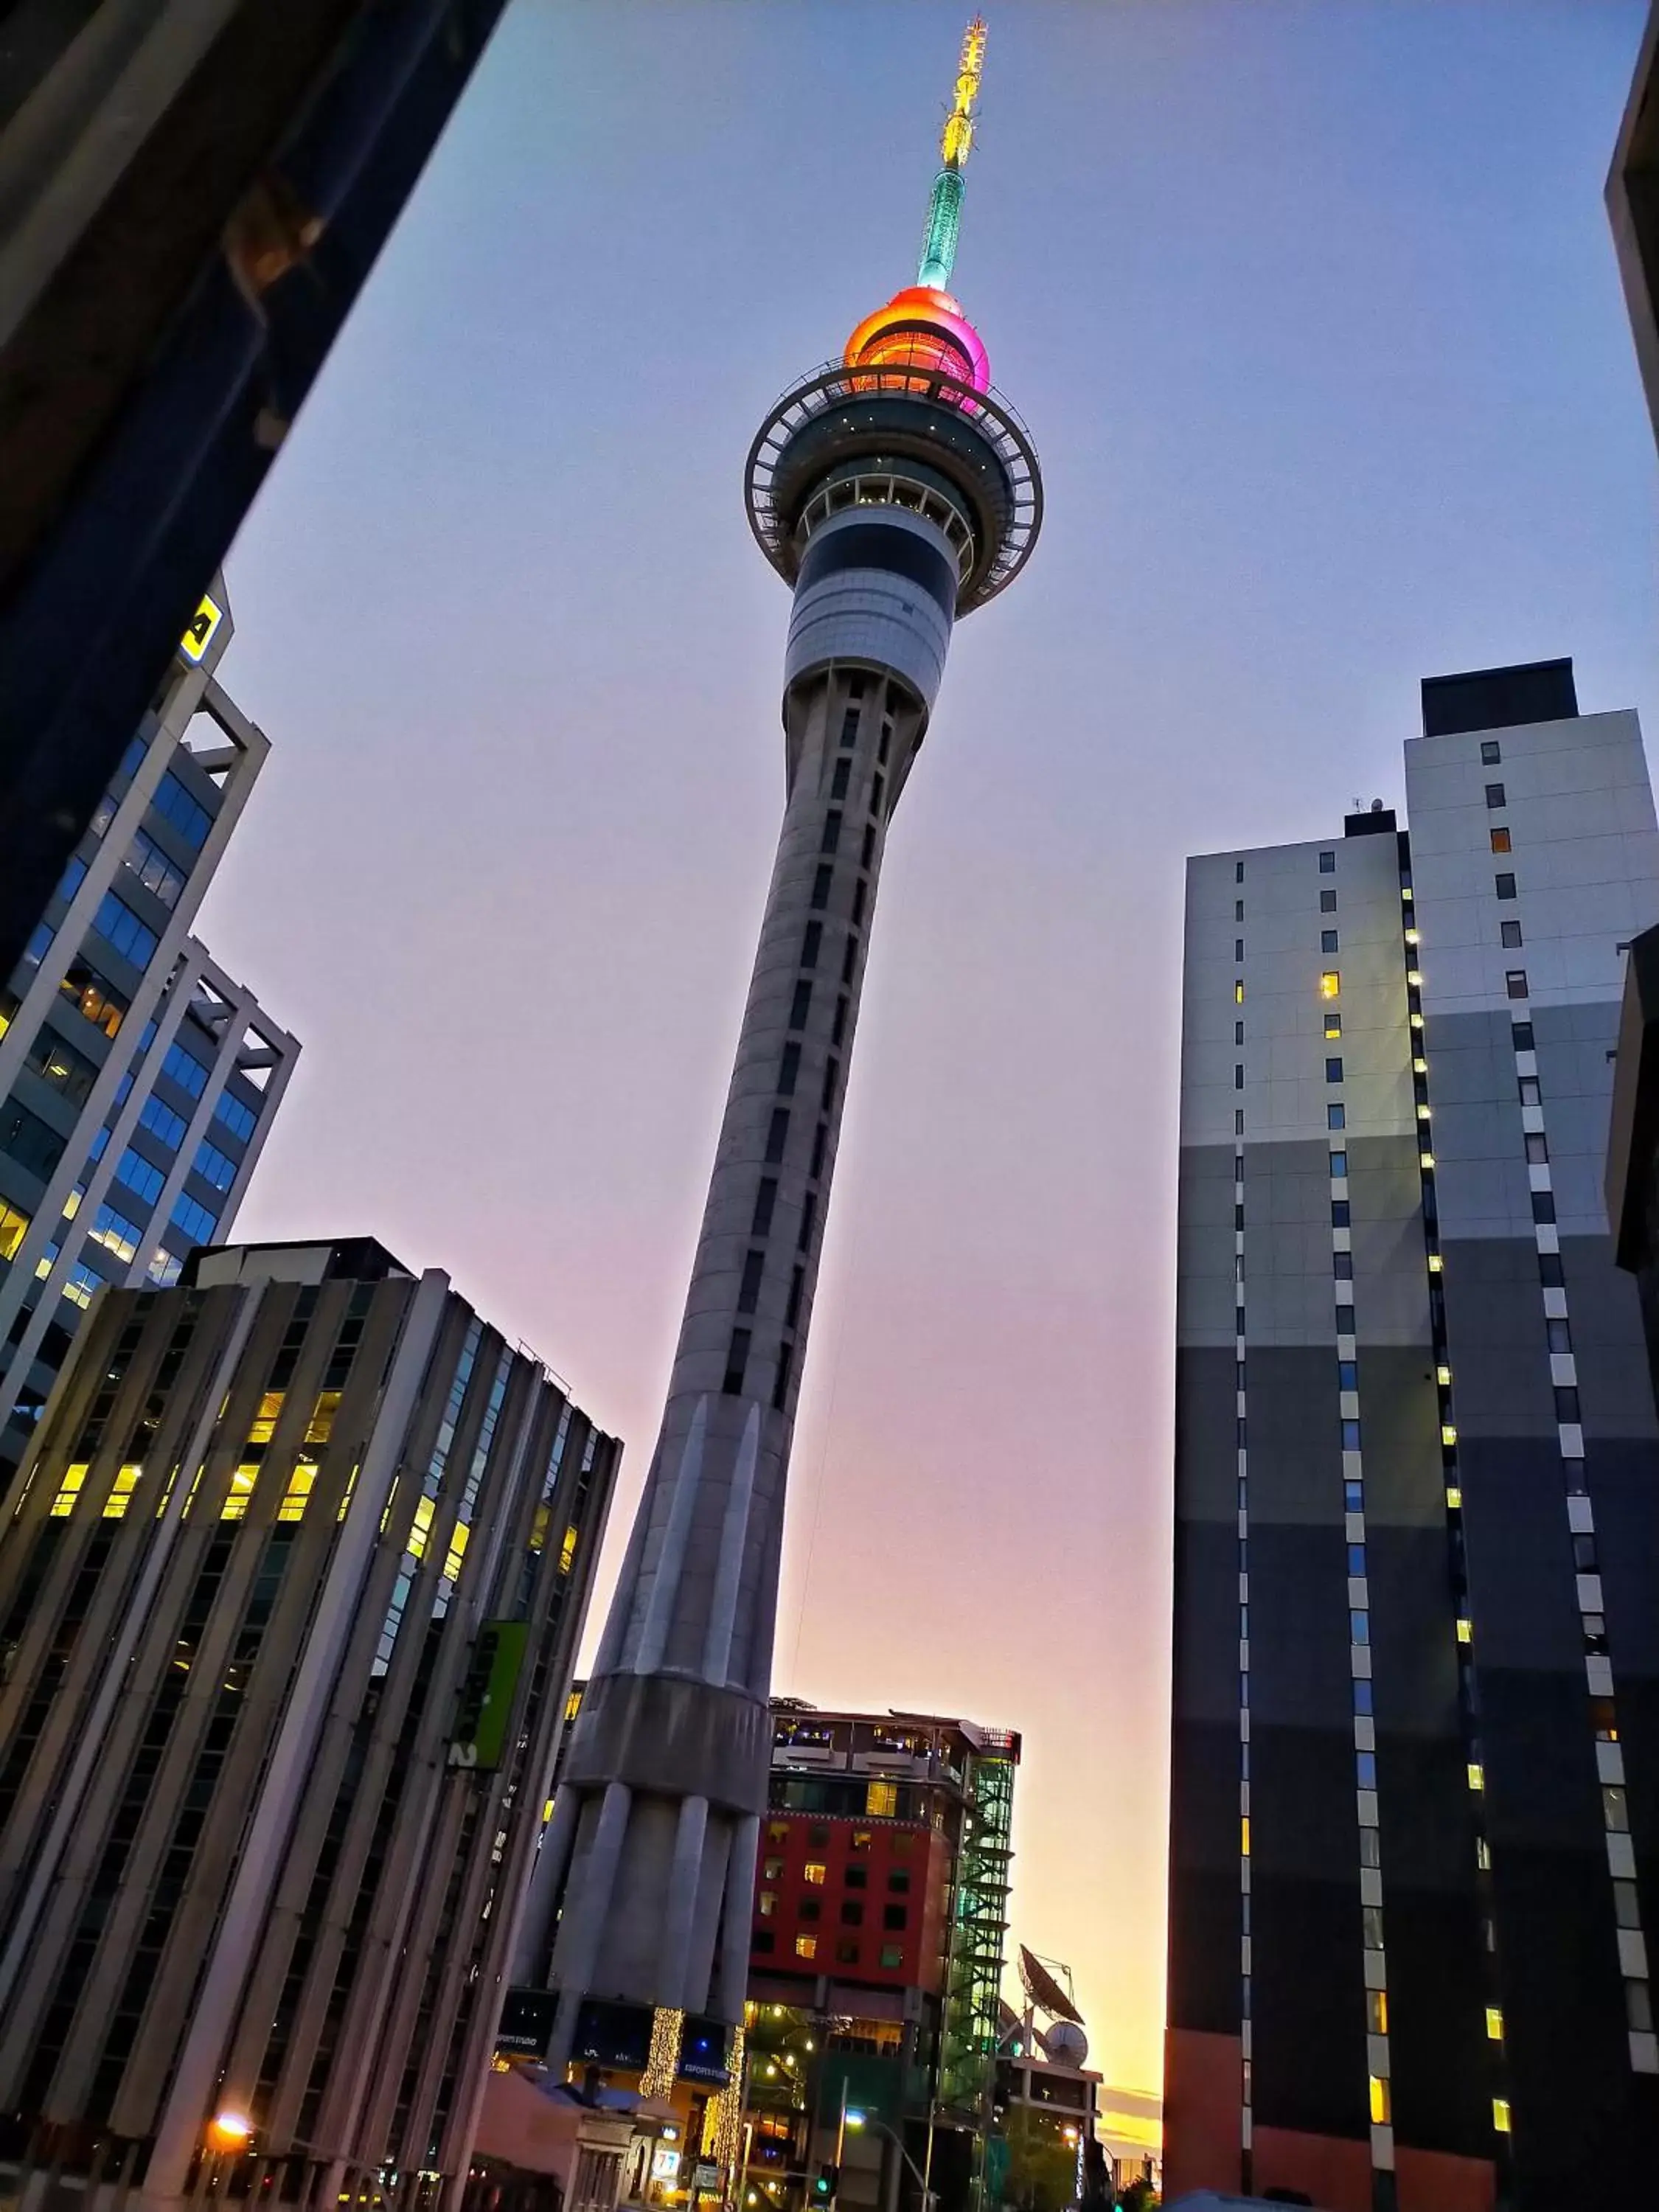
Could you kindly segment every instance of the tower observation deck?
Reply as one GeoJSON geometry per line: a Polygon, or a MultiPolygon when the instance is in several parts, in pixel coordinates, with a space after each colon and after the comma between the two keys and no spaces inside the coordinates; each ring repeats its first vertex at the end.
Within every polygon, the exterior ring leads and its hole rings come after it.
{"type": "Polygon", "coordinates": [[[549,2064],[590,2050],[594,2008],[652,2008],[656,2051],[676,2012],[713,2024],[739,2021],[746,1987],[757,1841],[768,1797],[771,1662],[787,1460],[885,841],[937,699],[954,623],[1006,587],[1030,556],[1042,515],[1037,456],[1014,410],[992,389],[984,344],[948,289],[986,33],[978,21],[967,32],[916,283],[857,326],[841,361],[803,377],[769,411],[747,459],[746,511],[762,550],[794,591],[783,672],[786,807],[663,1422],[599,1652],[576,1724],[525,1917],[516,1978],[559,1991],[549,2064]]]}

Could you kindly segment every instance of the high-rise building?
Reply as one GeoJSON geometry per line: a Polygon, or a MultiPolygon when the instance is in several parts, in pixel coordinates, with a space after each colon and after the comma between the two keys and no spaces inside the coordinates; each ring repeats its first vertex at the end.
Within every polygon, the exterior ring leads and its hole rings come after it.
{"type": "Polygon", "coordinates": [[[536,1358],[489,1327],[437,1270],[416,1279],[371,1240],[198,1251],[173,1289],[106,1289],[96,1301],[13,1494],[0,1559],[0,2175],[32,2201],[51,2173],[74,2176],[89,2207],[235,2197],[296,2204],[458,2205],[619,1451],[536,1358]]]}
{"type": "Polygon", "coordinates": [[[1579,713],[1567,661],[1425,682],[1423,734],[1405,747],[1408,832],[1380,808],[1348,817],[1342,836],[1192,860],[1188,872],[1177,1316],[1176,1602],[1165,2187],[1295,2188],[1333,2212],[1538,2212],[1563,2203],[1639,2201],[1659,2163],[1659,2074],[1647,1946],[1659,1909],[1659,1447],[1635,1286],[1614,1269],[1601,1188],[1624,947],[1659,911],[1659,839],[1636,716],[1579,713]]]}
{"type": "Polygon", "coordinates": [[[0,133],[0,979],[9,972],[94,811],[208,575],[219,565],[502,12],[503,0],[388,8],[379,0],[337,0],[305,10],[285,0],[146,0],[137,8],[78,3],[9,9],[0,133]]]}
{"type": "Polygon", "coordinates": [[[213,673],[233,629],[222,584],[215,582],[0,998],[0,1484],[15,1471],[90,1297],[103,1283],[173,1282],[190,1248],[222,1239],[234,1218],[300,1048],[190,933],[191,924],[270,750],[265,735],[237,708],[213,673]]]}
{"type": "Polygon", "coordinates": [[[556,2070],[572,2051],[587,1998],[735,2024],[744,2002],[756,1850],[767,1806],[771,1656],[787,1460],[883,854],[893,811],[930,722],[954,623],[1006,587],[1029,556],[1041,518],[1038,466],[1027,434],[991,386],[984,344],[945,286],[951,273],[984,38],[977,21],[965,40],[918,282],[857,326],[840,362],[798,381],[769,413],[752,446],[746,474],[750,522],[763,552],[794,592],[784,670],[786,809],[662,1425],[540,1864],[520,1979],[550,1978],[561,1996],[549,2055],[556,2070]],[[550,1969],[548,1948],[561,1892],[565,1900],[550,1969]]]}

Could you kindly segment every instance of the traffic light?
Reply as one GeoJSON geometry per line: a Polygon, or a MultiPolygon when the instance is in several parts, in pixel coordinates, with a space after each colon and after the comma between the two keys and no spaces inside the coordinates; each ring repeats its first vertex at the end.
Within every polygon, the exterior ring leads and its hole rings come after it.
{"type": "Polygon", "coordinates": [[[828,2163],[821,2166],[811,2185],[811,2199],[814,2207],[828,2207],[835,2203],[840,2171],[835,2163],[828,2163]]]}

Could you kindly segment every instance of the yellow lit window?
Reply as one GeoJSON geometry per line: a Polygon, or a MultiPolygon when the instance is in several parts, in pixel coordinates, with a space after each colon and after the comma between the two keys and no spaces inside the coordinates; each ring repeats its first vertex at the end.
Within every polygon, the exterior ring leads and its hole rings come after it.
{"type": "Polygon", "coordinates": [[[308,1443],[322,1443],[329,1441],[342,1395],[338,1389],[321,1392],[315,1403],[304,1439],[308,1443]]]}
{"type": "Polygon", "coordinates": [[[434,1514],[434,1500],[422,1497],[417,1503],[407,1547],[410,1555],[417,1560],[423,1559],[434,1514]]]}
{"type": "Polygon", "coordinates": [[[1324,1033],[1328,1039],[1340,1038],[1342,1034],[1340,1018],[1339,1014],[1332,1013],[1327,1016],[1324,1033]]]}
{"type": "Polygon", "coordinates": [[[1452,1373],[1449,1365],[1443,1364],[1437,1366],[1436,1375],[1437,1383],[1442,1387],[1449,1387],[1452,1380],[1452,1373]]]}
{"type": "Polygon", "coordinates": [[[1388,1997],[1385,1990],[1377,1990],[1367,1991],[1368,2031],[1373,2034],[1386,2035],[1389,2032],[1388,1997]]]}
{"type": "Polygon", "coordinates": [[[1374,2124],[1388,2124],[1390,2119],[1391,2109],[1389,2083],[1387,2078],[1373,2075],[1369,2079],[1370,2118],[1374,2124]]]}
{"type": "Polygon", "coordinates": [[[258,1478],[259,1468],[257,1463],[245,1463],[234,1469],[228,1492],[221,1511],[221,1521],[240,1520],[245,1517],[249,1497],[258,1478]]]}
{"type": "Polygon", "coordinates": [[[1241,1004],[1244,1002],[1245,989],[1244,981],[1241,979],[1235,981],[1235,1004],[1241,1004]]]}
{"type": "Polygon", "coordinates": [[[809,1960],[816,1958],[817,1948],[817,1939],[816,1936],[805,1935],[797,1935],[794,1944],[795,1954],[799,1957],[809,1960]]]}
{"type": "Polygon", "coordinates": [[[1429,1255],[1427,1263],[1428,1270],[1432,1273],[1440,1273],[1443,1270],[1443,1263],[1442,1255],[1437,1253],[1429,1255]]]}
{"type": "Polygon", "coordinates": [[[337,1516],[337,1522],[343,1522],[351,1502],[361,1465],[360,1462],[354,1463],[349,1472],[344,1486],[337,1516]]]}
{"type": "Polygon", "coordinates": [[[119,1468],[103,1510],[102,1517],[118,1519],[125,1517],[129,1501],[143,1471],[141,1464],[125,1464],[119,1468]]]}
{"type": "Polygon", "coordinates": [[[78,1214],[82,1201],[85,1194],[84,1186],[76,1185],[70,1192],[64,1202],[62,1218],[66,1221],[73,1220],[78,1214]]]}
{"type": "Polygon", "coordinates": [[[1449,1510],[1461,1510],[1462,1503],[1461,1487],[1456,1486],[1450,1486],[1446,1489],[1445,1502],[1449,1510]]]}
{"type": "Polygon", "coordinates": [[[1419,1121],[1427,1122],[1431,1118],[1431,1110],[1426,1103],[1419,1103],[1416,1108],[1416,1117],[1419,1121]]]}
{"type": "Polygon", "coordinates": [[[568,1574],[573,1565],[579,1540],[579,1531],[574,1524],[567,1527],[560,1556],[559,1571],[560,1574],[568,1574]]]}
{"type": "Polygon", "coordinates": [[[1470,1762],[1467,1768],[1468,1786],[1472,1791],[1479,1792],[1484,1790],[1484,1769],[1479,1763],[1470,1762]]]}
{"type": "Polygon", "coordinates": [[[1420,1164],[1423,1169],[1432,1170],[1435,1165],[1435,1158],[1431,1152],[1425,1151],[1420,1154],[1420,1164]]]}
{"type": "Polygon", "coordinates": [[[50,1517],[68,1517],[84,1482],[89,1463],[81,1462],[70,1465],[64,1471],[59,1489],[50,1509],[50,1517]]]}
{"type": "Polygon", "coordinates": [[[567,1699],[565,1715],[567,1723],[574,1722],[580,1710],[582,1692],[580,1686],[572,1689],[567,1699]]]}
{"type": "Polygon", "coordinates": [[[277,1514],[278,1522],[301,1522],[319,1469],[316,1459],[301,1457],[297,1460],[277,1514]]]}
{"type": "Polygon", "coordinates": [[[0,1259],[9,1261],[14,1258],[30,1225],[30,1218],[3,1202],[0,1202],[0,1259]]]}
{"type": "Polygon", "coordinates": [[[532,1552],[538,1553],[544,1548],[548,1528],[550,1522],[551,1509],[548,1504],[538,1505],[534,1516],[528,1547],[532,1552]]]}
{"type": "Polygon", "coordinates": [[[1335,1000],[1340,994],[1340,971],[1324,971],[1320,977],[1320,994],[1324,1000],[1335,1000]]]}
{"type": "Polygon", "coordinates": [[[443,1571],[443,1578],[453,1583],[459,1579],[471,1531],[465,1524],[458,1524],[453,1532],[443,1571]]]}
{"type": "Polygon", "coordinates": [[[1407,945],[1415,945],[1420,941],[1420,933],[1414,927],[1407,927],[1404,932],[1405,941],[1407,945]]]}
{"type": "Polygon", "coordinates": [[[1413,967],[1407,971],[1407,980],[1409,988],[1420,988],[1423,981],[1421,972],[1413,967]]]}
{"type": "Polygon", "coordinates": [[[803,1867],[803,1880],[809,1884],[821,1887],[825,1883],[827,1876],[827,1865],[823,1863],[808,1862],[803,1867]]]}
{"type": "Polygon", "coordinates": [[[1495,2097],[1492,2101],[1493,2126],[1496,2131],[1508,2134],[1510,2130],[1510,2112],[1508,2100],[1495,2097]]]}
{"type": "Polygon", "coordinates": [[[1421,1030],[1424,1026],[1424,1018],[1420,1012],[1412,1012],[1408,1018],[1410,1027],[1414,1030],[1421,1030]]]}
{"type": "Polygon", "coordinates": [[[1419,1074],[1427,1073],[1427,1060],[1420,1055],[1413,1058],[1412,1065],[1413,1073],[1419,1074]]]}
{"type": "Polygon", "coordinates": [[[762,1917],[769,1917],[775,1916],[776,1905],[776,1892],[763,1890],[758,1893],[757,1910],[762,1917]]]}
{"type": "Polygon", "coordinates": [[[1495,2007],[1487,2007],[1485,2013],[1486,2033],[1489,2039],[1500,2043],[1504,2036],[1504,2025],[1501,2009],[1495,2007]]]}
{"type": "Polygon", "coordinates": [[[1414,895],[1413,888],[1409,886],[1403,886],[1401,890],[1402,902],[1409,903],[1413,902],[1414,895]]]}
{"type": "Polygon", "coordinates": [[[897,1790],[896,1784],[885,1782],[870,1782],[866,1788],[866,1813],[872,1817],[892,1817],[896,1814],[897,1790]]]}
{"type": "Polygon", "coordinates": [[[1473,1634],[1472,1621],[1467,1618],[1460,1617],[1456,1623],[1456,1634],[1459,1644],[1471,1644],[1473,1634]]]}
{"type": "Polygon", "coordinates": [[[1241,1819],[1241,1855],[1246,1858],[1250,1855],[1250,1828],[1249,1816],[1241,1819]]]}
{"type": "Polygon", "coordinates": [[[1441,1440],[1443,1447],[1454,1447],[1457,1442],[1457,1431],[1455,1426],[1450,1424],[1443,1424],[1441,1430],[1441,1440]]]}
{"type": "Polygon", "coordinates": [[[270,1442],[286,1395],[282,1391],[268,1391],[262,1396],[258,1413],[248,1432],[247,1442],[251,1444],[270,1442]]]}

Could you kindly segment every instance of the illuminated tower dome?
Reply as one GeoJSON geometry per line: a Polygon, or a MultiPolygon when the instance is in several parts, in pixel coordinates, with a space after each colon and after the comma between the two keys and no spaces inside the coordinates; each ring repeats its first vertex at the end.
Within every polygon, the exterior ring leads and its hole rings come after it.
{"type": "Polygon", "coordinates": [[[748,458],[750,527],[794,595],[785,662],[786,811],[660,1436],[543,1850],[519,1959],[520,1980],[547,1980],[561,1992],[550,2061],[594,2047],[584,1998],[657,2010],[654,2071],[678,2030],[674,2012],[735,2023],[745,1995],[757,1832],[767,1803],[770,1673],[787,1465],[884,839],[936,699],[954,621],[1002,590],[1030,556],[1042,514],[1037,459],[1018,420],[991,389],[984,345],[948,290],[986,32],[977,20],[967,32],[917,282],[857,327],[842,360],[799,381],[769,412],[748,458]],[[564,1899],[549,1975],[550,1928],[562,1887],[564,1899]]]}

